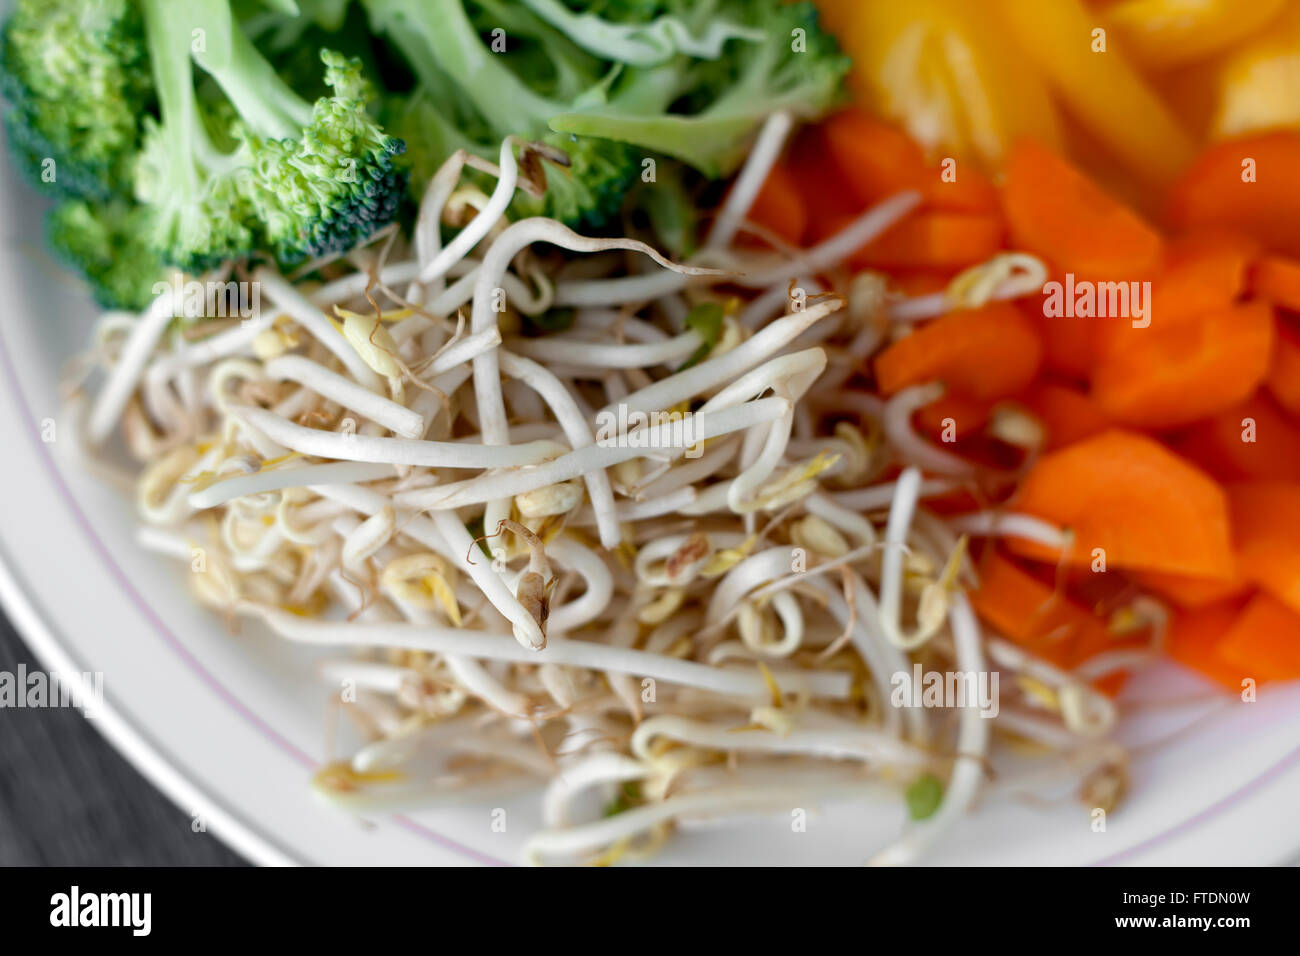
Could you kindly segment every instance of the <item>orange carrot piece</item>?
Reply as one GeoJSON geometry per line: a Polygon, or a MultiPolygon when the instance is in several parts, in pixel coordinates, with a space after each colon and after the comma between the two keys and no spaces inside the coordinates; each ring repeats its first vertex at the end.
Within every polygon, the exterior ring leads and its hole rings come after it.
{"type": "Polygon", "coordinates": [[[1032,386],[1018,400],[1043,423],[1048,435],[1047,450],[1057,449],[1100,433],[1113,424],[1102,409],[1082,391],[1064,385],[1041,382],[1032,386]]]}
{"type": "Polygon", "coordinates": [[[1002,201],[1013,247],[1029,250],[1045,258],[1056,273],[1073,272],[1079,280],[1130,281],[1150,278],[1160,264],[1163,247],[1161,236],[1132,210],[1117,201],[1065,160],[1036,142],[1022,141],[1014,146],[1007,163],[1002,201]]]}
{"type": "Polygon", "coordinates": [[[953,312],[932,321],[893,343],[877,356],[874,367],[880,390],[888,396],[906,387],[938,380],[947,385],[950,394],[988,400],[1012,396],[1033,381],[1040,363],[1042,347],[1032,323],[1015,307],[1003,302],[994,302],[977,309],[953,312]]]}
{"type": "Polygon", "coordinates": [[[1032,318],[1044,343],[1044,363],[1046,367],[1070,379],[1086,381],[1095,364],[1099,350],[1099,319],[1092,317],[1070,316],[1048,316],[1044,314],[1040,300],[1029,297],[1020,307],[1032,318]]]}
{"type": "Polygon", "coordinates": [[[1241,667],[1227,660],[1220,651],[1220,645],[1240,616],[1242,605],[1241,600],[1228,600],[1192,610],[1179,610],[1172,615],[1166,636],[1165,651],[1174,660],[1198,672],[1229,690],[1240,691],[1244,674],[1241,667]]]}
{"type": "Polygon", "coordinates": [[[1217,647],[1218,654],[1241,669],[1243,677],[1252,677],[1258,681],[1300,679],[1300,613],[1265,593],[1258,593],[1247,605],[1217,647]]]}
{"type": "Polygon", "coordinates": [[[1300,132],[1286,131],[1254,135],[1213,145],[1204,151],[1174,185],[1169,196],[1168,217],[1174,227],[1208,226],[1232,228],[1246,233],[1259,240],[1269,251],[1300,258],[1300,180],[1295,171],[1300,168],[1300,132]]]}
{"type": "Polygon", "coordinates": [[[1268,390],[1282,407],[1293,416],[1300,417],[1300,329],[1282,317],[1278,317],[1276,328],[1276,338],[1272,361],[1266,380],[1268,390]]]}
{"type": "Polygon", "coordinates": [[[1232,530],[1238,566],[1243,577],[1256,584],[1296,610],[1300,611],[1300,524],[1300,482],[1254,481],[1230,484],[1226,488],[1231,511],[1232,530]]]}
{"type": "Polygon", "coordinates": [[[988,424],[993,410],[994,401],[973,398],[959,394],[949,393],[919,410],[916,416],[916,422],[924,431],[932,436],[941,438],[948,429],[949,419],[958,440],[976,434],[988,424]]]}
{"type": "Polygon", "coordinates": [[[1094,368],[1091,380],[1093,397],[1106,413],[1121,423],[1148,428],[1178,427],[1224,410],[1247,398],[1263,381],[1269,368],[1274,337],[1273,309],[1267,302],[1254,301],[1206,313],[1171,328],[1130,329],[1124,333],[1124,347],[1111,347],[1094,368]]]}
{"type": "Polygon", "coordinates": [[[1279,307],[1295,312],[1300,312],[1300,260],[1279,256],[1265,256],[1254,264],[1250,278],[1250,284],[1253,295],[1267,300],[1279,307]]]}
{"type": "Polygon", "coordinates": [[[1180,608],[1195,609],[1244,596],[1252,587],[1240,578],[1218,580],[1155,572],[1138,572],[1133,576],[1139,585],[1155,593],[1180,608]]]}
{"type": "Polygon", "coordinates": [[[805,241],[817,241],[829,234],[831,220],[847,219],[865,210],[866,206],[858,200],[850,185],[828,159],[825,137],[820,126],[805,126],[796,137],[785,159],[804,201],[808,225],[805,232],[805,241]]]}
{"type": "Polygon", "coordinates": [[[1103,622],[1089,611],[1023,569],[1009,558],[995,552],[979,564],[980,586],[970,596],[973,608],[981,618],[998,633],[1028,650],[1066,668],[1075,666],[1099,651],[1115,645],[1117,641],[1103,622]]]}
{"type": "Polygon", "coordinates": [[[783,161],[778,161],[773,167],[753,203],[746,218],[774,233],[786,242],[796,246],[801,243],[806,230],[808,213],[795,176],[783,161]]]}
{"type": "Polygon", "coordinates": [[[1174,449],[1221,481],[1233,481],[1253,479],[1274,479],[1300,481],[1300,424],[1287,415],[1266,392],[1260,391],[1247,400],[1193,426],[1190,430],[1170,441],[1174,449]]]}
{"type": "MultiPolygon", "coordinates": [[[[1071,565],[1088,566],[1095,560],[1095,548],[1104,550],[1107,567],[1158,571],[1221,579],[1230,578],[1233,568],[1226,494],[1210,477],[1151,438],[1128,431],[1112,429],[1043,456],[1029,471],[1012,501],[1012,507],[1074,533],[1065,558],[1071,565]]],[[[1034,542],[1010,538],[1009,545],[1015,552],[1041,560],[1056,561],[1061,557],[1054,548],[1034,542]]]]}
{"type": "Polygon", "coordinates": [[[937,211],[923,211],[909,216],[866,245],[854,252],[848,259],[850,265],[859,269],[882,269],[959,270],[989,259],[1002,248],[1003,228],[1001,220],[997,216],[937,211]]]}
{"type": "Polygon", "coordinates": [[[832,116],[822,125],[830,158],[862,204],[869,206],[903,190],[916,189],[924,195],[922,208],[927,210],[987,214],[998,214],[997,193],[991,182],[971,164],[963,164],[954,181],[945,181],[940,168],[929,165],[920,146],[902,130],[859,109],[850,108],[832,116]]]}

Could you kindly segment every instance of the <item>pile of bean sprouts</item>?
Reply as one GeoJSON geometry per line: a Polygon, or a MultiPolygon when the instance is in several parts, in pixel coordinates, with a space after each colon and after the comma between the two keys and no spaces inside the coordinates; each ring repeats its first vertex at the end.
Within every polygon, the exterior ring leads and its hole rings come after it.
{"type": "MultiPolygon", "coordinates": [[[[1124,754],[1113,741],[1115,706],[1088,682],[1136,663],[1133,653],[1103,655],[1070,674],[980,627],[964,593],[977,579],[967,540],[1009,534],[1062,546],[1063,533],[1027,516],[990,509],[941,520],[923,502],[958,488],[1004,488],[1016,475],[975,465],[915,432],[912,413],[943,393],[937,382],[882,399],[852,382],[872,355],[918,320],[1040,290],[1045,270],[1031,255],[1003,254],[930,296],[900,297],[879,273],[850,274],[843,259],[917,207],[915,193],[893,195],[816,248],[790,249],[745,219],[790,129],[790,117],[777,113],[765,126],[700,250],[679,265],[635,238],[586,238],[550,219],[507,217],[516,189],[542,190],[548,153],[508,139],[496,165],[458,153],[429,182],[410,241],[390,230],[346,255],[287,277],[264,265],[245,275],[260,286],[261,310],[253,316],[176,319],[175,297],[163,294],[142,315],[107,313],[70,389],[80,416],[79,444],[104,473],[113,468],[103,446],[116,434],[143,467],[133,483],[143,545],[193,564],[196,597],[231,620],[255,619],[286,640],[332,649],[319,672],[368,742],[322,767],[312,784],[330,802],[362,813],[490,802],[499,794],[541,788],[544,828],[525,843],[529,863],[606,863],[645,856],[690,821],[854,801],[864,813],[901,813],[907,788],[926,774],[943,782],[940,805],[887,846],[848,852],[876,864],[916,861],[978,798],[1082,791],[1089,806],[1112,802],[1123,788],[1124,754]],[[999,715],[982,718],[974,702],[951,710],[892,707],[891,677],[919,663],[938,671],[1001,673],[999,715]],[[993,733],[1042,752],[1030,775],[994,772],[993,733]],[[617,440],[598,439],[602,415],[682,412],[617,440]],[[685,318],[707,301],[723,307],[723,330],[711,344],[685,318]],[[572,309],[568,330],[524,335],[526,320],[572,309]]],[[[1012,409],[999,419],[1007,441],[1033,440],[1033,421],[1012,409]]]]}

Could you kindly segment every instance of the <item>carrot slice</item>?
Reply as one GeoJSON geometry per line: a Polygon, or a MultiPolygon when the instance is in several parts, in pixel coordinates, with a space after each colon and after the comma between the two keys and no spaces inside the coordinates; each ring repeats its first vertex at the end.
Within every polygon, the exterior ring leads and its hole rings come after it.
{"type": "Polygon", "coordinates": [[[949,393],[919,410],[916,416],[916,423],[930,435],[940,437],[946,432],[950,421],[958,439],[974,435],[988,425],[993,409],[994,401],[977,399],[962,395],[949,393]]]}
{"type": "Polygon", "coordinates": [[[1171,328],[1130,329],[1124,335],[1124,347],[1111,347],[1094,368],[1091,380],[1093,398],[1117,422],[1148,428],[1178,427],[1224,410],[1245,399],[1262,383],[1269,369],[1274,333],[1273,309],[1266,302],[1254,301],[1209,312],[1171,328]]]}
{"type": "MultiPolygon", "coordinates": [[[[1103,549],[1108,567],[1150,570],[1221,579],[1230,578],[1233,568],[1226,494],[1210,477],[1151,438],[1128,431],[1112,429],[1043,456],[1028,472],[1012,502],[1015,508],[1073,532],[1074,539],[1064,558],[1071,564],[1085,566],[1094,562],[1094,549],[1103,549]]],[[[1061,556],[1055,549],[1040,543],[1011,538],[1009,545],[1018,553],[1042,560],[1058,560],[1061,556]]]]}
{"type": "Polygon", "coordinates": [[[1084,607],[1074,602],[999,553],[993,553],[980,563],[980,587],[970,595],[973,608],[986,623],[1001,635],[1061,667],[1073,667],[1099,651],[1114,646],[1117,640],[1102,621],[1084,607]]]}
{"type": "Polygon", "coordinates": [[[1021,396],[1020,400],[1044,425],[1048,436],[1047,451],[1063,447],[1106,430],[1112,423],[1103,410],[1082,391],[1063,385],[1048,383],[1037,383],[1021,396]]]}
{"type": "Polygon", "coordinates": [[[1242,596],[1251,589],[1250,585],[1239,578],[1219,580],[1156,572],[1137,572],[1134,576],[1139,585],[1154,592],[1180,608],[1195,609],[1242,596]]]}
{"type": "Polygon", "coordinates": [[[999,213],[997,192],[986,176],[971,164],[963,164],[951,181],[945,179],[940,168],[928,164],[921,147],[902,130],[859,109],[847,109],[829,118],[822,127],[831,160],[863,206],[869,206],[903,190],[914,189],[923,194],[922,208],[927,210],[985,214],[999,213]]]}
{"type": "Polygon", "coordinates": [[[1272,361],[1266,380],[1267,388],[1282,407],[1292,415],[1300,417],[1300,329],[1280,316],[1276,326],[1276,338],[1272,361]]]}
{"type": "Polygon", "coordinates": [[[943,270],[958,270],[988,260],[1002,247],[1003,229],[1001,220],[997,216],[934,211],[912,214],[848,257],[848,263],[855,268],[943,270]]]}
{"type": "Polygon", "coordinates": [[[1291,419],[1266,392],[1261,391],[1245,401],[1193,426],[1189,431],[1171,441],[1174,449],[1218,479],[1224,481],[1259,479],[1300,480],[1300,424],[1291,419]]]}
{"type": "Polygon", "coordinates": [[[772,232],[791,245],[800,245],[806,230],[808,215],[796,176],[784,162],[778,161],[773,167],[750,208],[746,218],[772,232]]]}
{"type": "Polygon", "coordinates": [[[1282,308],[1300,313],[1300,261],[1280,256],[1266,256],[1254,264],[1250,279],[1251,290],[1254,295],[1267,300],[1282,308]]]}
{"type": "Polygon", "coordinates": [[[994,302],[977,309],[950,313],[926,324],[914,332],[893,343],[877,356],[874,367],[878,385],[888,396],[906,387],[938,380],[947,384],[950,393],[976,399],[996,399],[1011,396],[1023,389],[1033,380],[1040,363],[1042,347],[1032,323],[1015,307],[1003,302],[994,302]]]}
{"type": "Polygon", "coordinates": [[[1300,258],[1300,179],[1294,172],[1300,165],[1300,132],[1286,131],[1254,135],[1218,144],[1207,148],[1178,180],[1169,194],[1168,220],[1176,227],[1205,226],[1236,228],[1256,238],[1271,251],[1300,258]]]}
{"type": "Polygon", "coordinates": [[[1078,279],[1111,281],[1148,279],[1158,268],[1164,247],[1160,235],[1133,211],[1113,198],[1068,162],[1035,142],[1022,141],[1014,147],[1008,160],[1002,197],[1003,208],[1014,247],[1028,249],[1045,258],[1057,273],[1074,273],[1078,279]]]}
{"type": "Polygon", "coordinates": [[[1220,645],[1241,614],[1242,601],[1230,600],[1198,608],[1193,611],[1183,610],[1172,614],[1166,636],[1165,651],[1174,660],[1232,691],[1241,691],[1242,668],[1226,659],[1220,651],[1220,645]]]}
{"type": "Polygon", "coordinates": [[[1300,679],[1300,613],[1265,593],[1259,593],[1249,602],[1218,646],[1217,651],[1225,660],[1241,669],[1243,677],[1252,677],[1259,681],[1300,679]]]}
{"type": "Polygon", "coordinates": [[[851,185],[828,159],[826,141],[820,126],[811,125],[803,128],[796,137],[785,159],[803,197],[808,223],[804,239],[815,241],[826,236],[830,220],[847,219],[865,210],[866,206],[857,199],[851,185]]]}
{"type": "Polygon", "coordinates": [[[1238,566],[1243,577],[1271,593],[1294,609],[1300,611],[1300,509],[1300,482],[1255,481],[1230,484],[1227,489],[1238,566]]]}
{"type": "Polygon", "coordinates": [[[1097,318],[1070,315],[1046,316],[1038,300],[1030,299],[1019,305],[1033,320],[1044,343],[1044,364],[1050,369],[1069,379],[1086,381],[1096,361],[1099,350],[1099,331],[1097,318]]]}

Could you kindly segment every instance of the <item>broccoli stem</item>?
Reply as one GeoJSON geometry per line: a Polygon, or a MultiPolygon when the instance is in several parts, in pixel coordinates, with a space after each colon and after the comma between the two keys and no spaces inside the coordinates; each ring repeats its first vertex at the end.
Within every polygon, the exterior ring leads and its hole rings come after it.
{"type": "Polygon", "coordinates": [[[232,24],[228,62],[217,64],[205,52],[195,54],[196,61],[213,77],[236,108],[241,118],[252,131],[263,137],[278,139],[291,139],[312,120],[312,106],[297,95],[284,81],[275,69],[260,53],[237,24],[232,24]]]}
{"type": "Polygon", "coordinates": [[[513,135],[537,136],[545,129],[538,124],[563,109],[559,105],[535,93],[503,63],[503,58],[486,48],[465,11],[461,0],[366,0],[372,16],[388,24],[390,35],[406,57],[421,80],[437,89],[439,73],[450,74],[498,138],[513,135]]]}

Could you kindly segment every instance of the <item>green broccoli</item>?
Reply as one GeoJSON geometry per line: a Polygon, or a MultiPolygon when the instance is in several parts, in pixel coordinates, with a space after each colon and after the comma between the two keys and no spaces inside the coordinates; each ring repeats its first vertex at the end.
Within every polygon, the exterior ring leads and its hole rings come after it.
{"type": "Polygon", "coordinates": [[[46,238],[57,259],[86,278],[96,301],[104,308],[143,309],[154,296],[154,285],[165,273],[165,267],[148,242],[151,211],[145,207],[117,197],[105,202],[94,203],[78,199],[65,200],[52,207],[46,217],[46,238]]]}
{"type": "Polygon", "coordinates": [[[225,260],[268,250],[286,264],[350,248],[393,218],[406,182],[391,160],[405,148],[402,141],[386,134],[367,114],[359,63],[325,50],[321,54],[331,94],[312,105],[301,99],[281,78],[234,21],[227,0],[144,0],[149,54],[162,115],[161,123],[146,121],[145,139],[136,173],[136,196],[155,210],[154,243],[166,261],[196,272],[225,260]],[[215,105],[197,93],[190,56],[215,82],[229,102],[215,105]]]}
{"type": "Polygon", "coordinates": [[[0,89],[12,105],[4,116],[10,147],[21,173],[37,187],[48,194],[103,199],[129,191],[131,167],[141,138],[140,120],[150,111],[153,98],[139,12],[131,0],[20,0],[0,35],[0,89]]]}
{"type": "MultiPolygon", "coordinates": [[[[520,197],[514,204],[520,214],[544,213],[572,225],[598,227],[618,212],[629,189],[640,181],[649,154],[678,158],[714,178],[735,170],[761,120],[774,109],[787,109],[804,118],[820,114],[833,102],[847,64],[830,38],[819,29],[810,3],[786,7],[769,0],[612,0],[575,10],[560,0],[480,1],[471,10],[463,0],[363,0],[374,32],[386,35],[407,61],[425,93],[422,111],[445,113],[445,129],[468,132],[479,154],[491,158],[507,134],[547,143],[569,154],[569,169],[551,169],[543,201],[520,197]],[[472,112],[473,123],[447,115],[450,109],[472,112]]],[[[437,156],[423,156],[424,141],[409,159],[416,177],[428,175],[458,142],[441,133],[423,138],[437,156]]]]}

